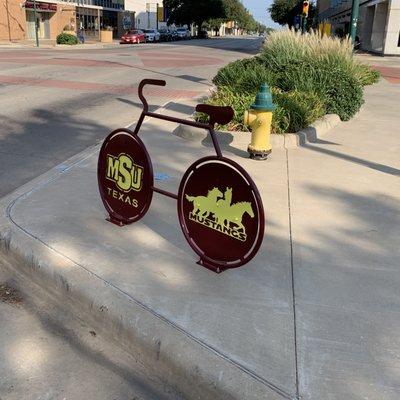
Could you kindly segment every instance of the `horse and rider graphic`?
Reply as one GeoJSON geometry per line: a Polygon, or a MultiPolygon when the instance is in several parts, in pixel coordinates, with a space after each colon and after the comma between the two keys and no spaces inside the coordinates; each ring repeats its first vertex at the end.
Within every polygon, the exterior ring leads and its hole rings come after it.
{"type": "Polygon", "coordinates": [[[242,222],[243,215],[246,213],[252,218],[255,216],[252,208],[251,202],[239,202],[232,204],[232,188],[226,188],[224,195],[216,186],[213,189],[209,190],[207,196],[192,196],[186,195],[186,199],[194,204],[191,214],[205,218],[209,218],[211,213],[217,225],[228,227],[232,226],[235,231],[241,230],[245,234],[245,227],[242,222]]]}

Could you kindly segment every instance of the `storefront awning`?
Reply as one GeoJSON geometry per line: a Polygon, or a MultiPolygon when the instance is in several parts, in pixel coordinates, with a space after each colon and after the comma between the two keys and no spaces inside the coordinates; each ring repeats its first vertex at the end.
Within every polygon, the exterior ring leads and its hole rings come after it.
{"type": "MultiPolygon", "coordinates": [[[[57,10],[57,4],[52,3],[36,2],[36,10],[40,12],[56,12],[57,10]]],[[[24,6],[25,6],[26,9],[34,9],[34,3],[31,1],[26,1],[24,6]]]]}

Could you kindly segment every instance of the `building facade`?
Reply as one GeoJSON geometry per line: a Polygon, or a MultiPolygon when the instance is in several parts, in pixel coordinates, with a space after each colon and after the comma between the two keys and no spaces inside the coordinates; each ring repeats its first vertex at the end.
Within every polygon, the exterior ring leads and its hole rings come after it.
{"type": "MultiPolygon", "coordinates": [[[[138,0],[125,0],[125,6],[126,10],[135,11],[135,20],[137,29],[156,29],[166,25],[166,23],[158,20],[157,16],[159,13],[159,9],[162,10],[162,1],[157,2],[153,2],[138,0]]],[[[158,18],[161,20],[164,18],[158,18]]]]}
{"type": "Polygon", "coordinates": [[[0,41],[7,41],[14,42],[35,40],[35,14],[37,23],[39,39],[55,40],[58,34],[64,32],[75,33],[79,30],[83,31],[86,40],[100,40],[100,30],[112,30],[115,38],[120,37],[125,31],[136,28],[145,29],[154,29],[159,24],[157,20],[157,3],[150,3],[140,0],[59,0],[55,1],[31,0],[0,0],[0,41]]]}
{"type": "MultiPolygon", "coordinates": [[[[400,55],[400,0],[360,0],[360,10],[357,28],[357,39],[360,43],[360,48],[369,51],[375,52],[384,55],[400,55]]],[[[348,33],[349,29],[351,14],[352,0],[318,0],[318,19],[320,24],[330,24],[329,29],[333,34],[340,35],[348,33]]]]}

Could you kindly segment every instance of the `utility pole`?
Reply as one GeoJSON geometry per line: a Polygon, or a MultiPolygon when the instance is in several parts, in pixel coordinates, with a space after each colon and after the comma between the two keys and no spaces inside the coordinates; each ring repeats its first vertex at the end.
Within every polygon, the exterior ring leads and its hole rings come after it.
{"type": "Polygon", "coordinates": [[[76,15],[76,34],[77,36],[78,42],[79,44],[80,28],[80,21],[79,4],[79,0],[77,0],[76,15]]]}
{"type": "Polygon", "coordinates": [[[301,30],[302,34],[305,34],[306,33],[306,29],[307,17],[304,15],[303,14],[301,21],[301,30]]]}
{"type": "Polygon", "coordinates": [[[353,0],[352,5],[351,15],[350,28],[350,36],[354,47],[355,42],[359,13],[359,0],[353,0]]]}
{"type": "Polygon", "coordinates": [[[146,3],[147,20],[147,29],[150,29],[150,9],[151,5],[150,3],[146,3]]]}
{"type": "Polygon", "coordinates": [[[156,3],[156,29],[158,32],[159,24],[159,3],[156,3]]]}
{"type": "Polygon", "coordinates": [[[36,4],[36,0],[33,0],[34,15],[35,23],[35,32],[36,46],[39,47],[39,39],[38,32],[39,28],[37,14],[36,4]]]}

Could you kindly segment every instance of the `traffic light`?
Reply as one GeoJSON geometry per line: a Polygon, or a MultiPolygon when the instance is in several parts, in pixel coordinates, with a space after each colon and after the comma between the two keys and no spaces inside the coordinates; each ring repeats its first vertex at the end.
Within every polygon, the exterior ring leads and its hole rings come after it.
{"type": "Polygon", "coordinates": [[[309,10],[309,1],[303,1],[303,15],[308,16],[309,10]]]}

